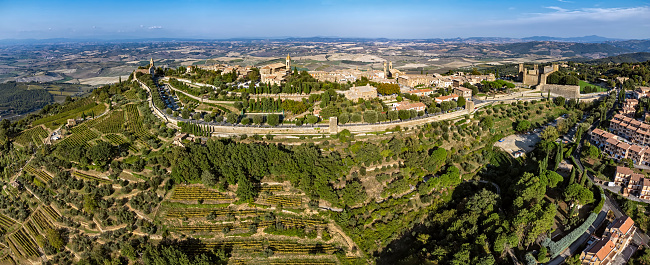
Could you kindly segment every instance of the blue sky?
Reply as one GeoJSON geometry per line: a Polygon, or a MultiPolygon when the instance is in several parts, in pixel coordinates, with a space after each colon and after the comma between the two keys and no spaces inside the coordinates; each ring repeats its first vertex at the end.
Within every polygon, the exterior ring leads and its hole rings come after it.
{"type": "Polygon", "coordinates": [[[289,0],[227,1],[209,0],[107,1],[64,1],[0,0],[0,38],[148,38],[152,37],[191,38],[288,37],[336,36],[341,37],[430,38],[477,37],[515,37],[544,36],[567,37],[597,35],[614,38],[637,39],[650,39],[650,1],[520,0],[516,1],[464,0],[392,0],[309,0],[295,1],[289,0]]]}

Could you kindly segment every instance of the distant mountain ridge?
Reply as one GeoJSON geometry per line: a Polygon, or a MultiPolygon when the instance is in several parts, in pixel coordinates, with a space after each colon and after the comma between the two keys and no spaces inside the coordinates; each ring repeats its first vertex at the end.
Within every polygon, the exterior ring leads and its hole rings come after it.
{"type": "Polygon", "coordinates": [[[639,52],[637,53],[631,53],[623,54],[615,56],[611,56],[606,58],[599,59],[587,61],[587,62],[592,63],[635,63],[644,62],[650,60],[650,53],[648,52],[639,52]]]}
{"type": "Polygon", "coordinates": [[[60,38],[38,39],[0,39],[0,44],[8,45],[21,44],[31,44],[85,42],[140,42],[189,41],[261,41],[265,40],[282,41],[324,41],[341,42],[350,41],[354,42],[381,41],[415,41],[447,43],[449,42],[472,43],[512,43],[538,41],[565,42],[586,43],[608,43],[632,41],[642,42],[650,40],[630,40],[611,38],[594,35],[589,36],[577,37],[562,37],[536,36],[520,38],[502,37],[467,37],[445,38],[412,38],[408,39],[392,38],[386,38],[382,37],[378,38],[347,37],[325,36],[303,37],[253,37],[247,38],[243,37],[239,38],[188,38],[184,37],[172,38],[107,38],[60,38]]]}
{"type": "Polygon", "coordinates": [[[570,37],[564,38],[560,37],[540,36],[535,36],[531,37],[521,38],[521,40],[526,41],[544,41],[565,42],[588,43],[599,43],[615,41],[624,41],[624,39],[617,39],[604,37],[595,35],[590,36],[576,37],[570,37]]]}

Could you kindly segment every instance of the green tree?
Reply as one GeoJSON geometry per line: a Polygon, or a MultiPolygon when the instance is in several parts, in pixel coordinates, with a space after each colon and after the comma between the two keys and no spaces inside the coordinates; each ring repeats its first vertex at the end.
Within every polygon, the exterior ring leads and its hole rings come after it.
{"type": "Polygon", "coordinates": [[[84,211],[86,211],[88,213],[93,214],[97,208],[98,206],[98,204],[95,198],[95,195],[93,194],[88,194],[84,196],[84,211]]]}
{"type": "Polygon", "coordinates": [[[55,249],[57,250],[61,250],[65,245],[64,241],[61,235],[57,230],[50,228],[48,228],[46,232],[46,236],[50,245],[55,249]]]}
{"type": "Polygon", "coordinates": [[[593,194],[590,190],[583,186],[579,184],[574,183],[569,185],[566,189],[563,194],[566,201],[573,201],[581,205],[584,205],[593,202],[593,194]]]}
{"type": "Polygon", "coordinates": [[[466,103],[466,99],[463,96],[459,96],[457,102],[457,107],[464,107],[466,103]]]}
{"type": "Polygon", "coordinates": [[[347,113],[341,113],[338,117],[338,121],[340,124],[344,124],[348,123],[350,119],[350,115],[347,113]]]}
{"type": "Polygon", "coordinates": [[[548,126],[540,135],[543,140],[548,141],[553,141],[559,137],[559,136],[558,132],[556,128],[552,126],[548,126]]]}
{"type": "Polygon", "coordinates": [[[377,112],[372,110],[368,110],[363,113],[364,121],[367,123],[376,123],[378,118],[377,113],[377,112]]]}
{"type": "Polygon", "coordinates": [[[260,125],[258,124],[262,124],[264,120],[263,116],[259,115],[254,115],[252,119],[254,123],[260,125]]]}
{"type": "Polygon", "coordinates": [[[399,116],[398,117],[398,112],[396,111],[388,111],[388,113],[387,118],[391,121],[397,120],[399,116]]]}
{"type": "Polygon", "coordinates": [[[277,126],[279,123],[280,122],[279,115],[275,114],[269,114],[267,117],[267,124],[273,126],[277,126]]]}
{"type": "Polygon", "coordinates": [[[228,113],[226,117],[226,121],[231,124],[235,124],[237,123],[239,119],[239,115],[236,113],[228,113]]]}
{"type": "Polygon", "coordinates": [[[399,119],[402,120],[408,120],[410,117],[411,119],[410,112],[406,110],[399,110],[398,113],[399,119]]]}
{"type": "Polygon", "coordinates": [[[319,117],[317,116],[311,115],[307,115],[306,118],[307,123],[312,124],[314,124],[318,122],[319,121],[319,117]]]}
{"type": "Polygon", "coordinates": [[[518,122],[516,126],[516,131],[521,132],[526,131],[531,127],[531,123],[527,120],[522,120],[518,122]]]}
{"type": "Polygon", "coordinates": [[[181,111],[181,115],[183,119],[189,119],[190,115],[190,111],[186,108],[181,111]]]}
{"type": "Polygon", "coordinates": [[[492,116],[483,116],[485,117],[481,118],[480,125],[483,129],[491,129],[494,125],[494,120],[492,116]]]}
{"type": "Polygon", "coordinates": [[[207,186],[216,186],[217,184],[217,179],[215,175],[211,172],[208,170],[204,170],[201,176],[202,183],[207,186]]]}

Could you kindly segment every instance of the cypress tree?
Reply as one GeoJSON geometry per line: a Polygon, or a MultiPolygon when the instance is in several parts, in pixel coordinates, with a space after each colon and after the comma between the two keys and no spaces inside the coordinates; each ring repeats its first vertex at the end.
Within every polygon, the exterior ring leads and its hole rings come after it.
{"type": "Polygon", "coordinates": [[[574,183],[575,182],[576,170],[575,168],[572,168],[569,180],[568,179],[568,183],[567,186],[574,183]]]}
{"type": "Polygon", "coordinates": [[[557,170],[559,166],[559,165],[563,159],[563,146],[561,141],[557,148],[556,159],[555,163],[554,170],[557,170]]]}

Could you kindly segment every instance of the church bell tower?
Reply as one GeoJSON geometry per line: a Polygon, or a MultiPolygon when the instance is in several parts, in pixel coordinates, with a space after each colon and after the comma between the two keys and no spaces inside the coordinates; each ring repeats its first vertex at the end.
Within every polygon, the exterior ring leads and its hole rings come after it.
{"type": "Polygon", "coordinates": [[[289,72],[291,72],[291,56],[290,58],[289,53],[286,58],[285,64],[286,66],[286,70],[289,72]]]}

